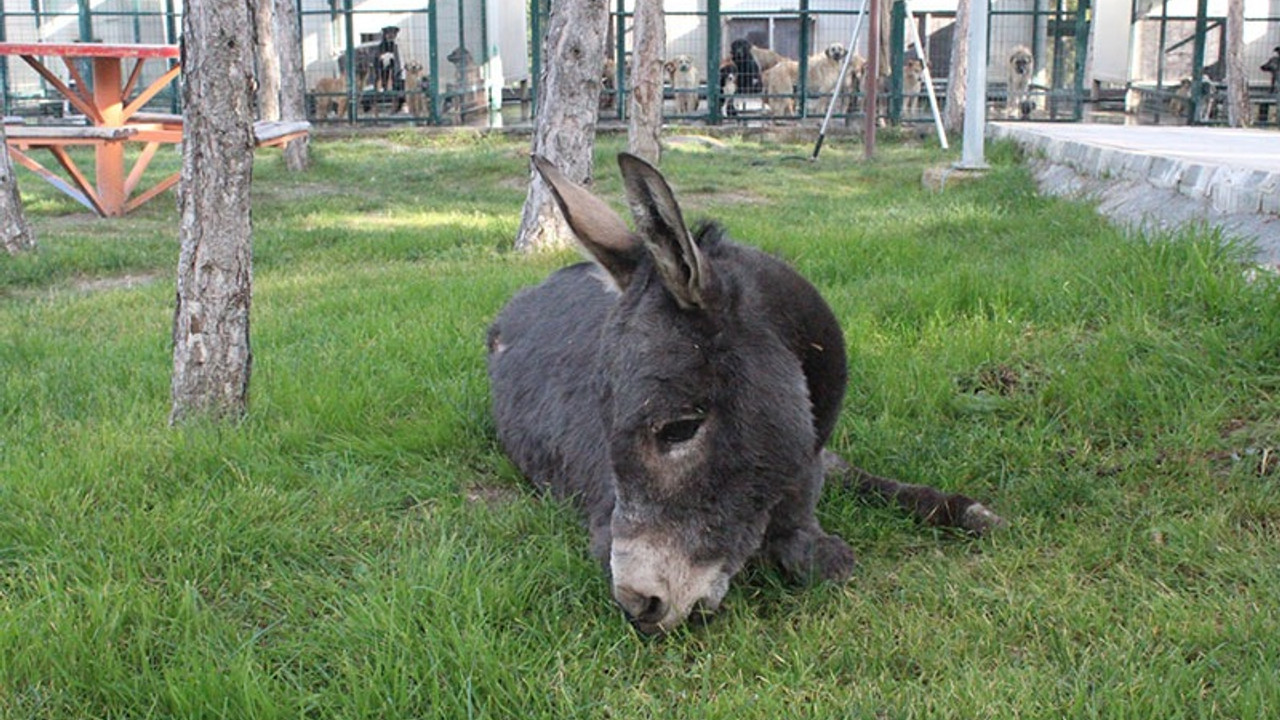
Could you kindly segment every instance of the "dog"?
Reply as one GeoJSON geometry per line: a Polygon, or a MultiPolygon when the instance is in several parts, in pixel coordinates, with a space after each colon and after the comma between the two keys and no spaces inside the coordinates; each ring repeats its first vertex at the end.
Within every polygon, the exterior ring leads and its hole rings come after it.
{"type": "Polygon", "coordinates": [[[751,54],[756,61],[762,73],[766,72],[780,62],[789,59],[779,53],[771,49],[756,46],[752,43],[751,48],[751,54]]]}
{"type": "Polygon", "coordinates": [[[616,61],[611,57],[605,59],[604,66],[601,77],[602,87],[599,103],[599,110],[605,110],[612,109],[616,101],[616,61]]]}
{"type": "MultiPolygon", "coordinates": [[[[1192,96],[1195,89],[1195,82],[1190,76],[1184,76],[1169,101],[1169,113],[1176,118],[1182,118],[1190,123],[1193,119],[1188,116],[1191,105],[1192,96]]],[[[1213,116],[1216,109],[1217,100],[1214,93],[1213,81],[1205,74],[1201,79],[1201,94],[1194,121],[1202,123],[1208,122],[1213,116]]]]}
{"type": "Polygon", "coordinates": [[[752,53],[752,44],[747,39],[737,39],[730,44],[730,56],[721,66],[719,72],[719,81],[722,96],[726,98],[725,112],[726,116],[736,116],[738,109],[735,103],[729,103],[728,98],[740,95],[761,95],[763,88],[760,66],[752,53]],[[732,74],[734,82],[734,92],[725,92],[727,75],[732,74]]]}
{"type": "Polygon", "coordinates": [[[720,81],[722,98],[725,105],[725,114],[731,117],[737,115],[737,105],[736,96],[738,91],[736,69],[731,63],[730,65],[720,67],[720,81]]]}
{"type": "MultiPolygon", "coordinates": [[[[1277,123],[1280,124],[1280,46],[1273,48],[1273,55],[1259,68],[1264,72],[1269,73],[1271,77],[1270,82],[1269,91],[1274,97],[1275,104],[1274,108],[1277,118],[1277,123]]],[[[1261,121],[1266,121],[1266,113],[1265,106],[1263,106],[1261,121]]]]}
{"type": "Polygon", "coordinates": [[[924,62],[918,57],[906,58],[904,62],[902,92],[904,100],[904,114],[913,117],[919,114],[920,97],[923,87],[924,62]]]}
{"type": "Polygon", "coordinates": [[[335,110],[337,118],[342,119],[346,117],[348,99],[347,94],[347,85],[345,73],[341,73],[336,77],[324,77],[316,81],[313,91],[315,99],[316,111],[316,117],[322,119],[327,118],[331,109],[335,110]]]}
{"type": "MultiPolygon", "coordinates": [[[[831,43],[824,52],[810,56],[808,60],[807,89],[811,95],[830,95],[835,89],[841,66],[848,53],[842,43],[831,43]]],[[[793,95],[799,78],[799,62],[784,58],[764,73],[764,85],[771,113],[774,109],[773,104],[778,105],[779,114],[795,114],[794,97],[781,97],[793,95]]],[[[862,64],[855,65],[858,59],[856,54],[850,62],[850,71],[846,76],[842,90],[849,90],[856,86],[854,80],[862,64]]],[[[825,114],[828,100],[819,98],[814,105],[814,113],[825,114]]]]}
{"type": "Polygon", "coordinates": [[[1008,91],[1006,101],[1006,115],[1010,118],[1019,117],[1024,120],[1028,119],[1035,107],[1033,102],[1030,98],[1030,84],[1034,69],[1034,58],[1029,48],[1020,44],[1012,49],[1008,59],[1008,91]]]}
{"type": "Polygon", "coordinates": [[[377,116],[380,112],[380,104],[387,99],[393,100],[394,110],[398,111],[404,102],[402,70],[397,40],[400,29],[394,26],[386,26],[381,29],[381,38],[377,44],[371,43],[358,46],[355,51],[356,75],[360,80],[357,90],[361,91],[361,109],[366,112],[371,111],[377,116]],[[372,93],[363,93],[363,88],[372,86],[372,93]],[[391,92],[397,94],[388,96],[391,92]]]}
{"type": "Polygon", "coordinates": [[[485,106],[485,92],[481,69],[467,48],[459,46],[446,55],[446,59],[455,66],[455,82],[446,85],[446,105],[460,120],[463,114],[479,110],[485,106]]]}
{"type": "Polygon", "coordinates": [[[1169,98],[1168,105],[1168,110],[1171,115],[1175,117],[1185,117],[1188,111],[1193,85],[1193,80],[1189,77],[1182,77],[1177,88],[1174,92],[1173,96],[1169,98]]]}
{"type": "Polygon", "coordinates": [[[421,61],[414,59],[406,62],[404,66],[404,80],[407,100],[406,107],[407,112],[416,117],[426,117],[429,113],[429,82],[421,61]]]}
{"type": "MultiPolygon", "coordinates": [[[[834,96],[842,64],[849,53],[843,44],[837,42],[830,45],[821,53],[810,57],[808,63],[807,83],[809,92],[821,96],[830,95],[834,96]]],[[[850,72],[846,74],[841,92],[847,92],[853,89],[865,62],[857,63],[859,57],[855,55],[850,61],[850,72]]],[[[821,98],[815,102],[815,113],[825,114],[827,110],[828,98],[821,98]]]]}
{"type": "Polygon", "coordinates": [[[764,91],[764,101],[767,112],[772,115],[794,115],[796,111],[794,94],[799,72],[797,61],[783,58],[761,73],[764,91]]]}
{"type": "Polygon", "coordinates": [[[672,87],[675,93],[676,106],[679,114],[688,115],[696,112],[700,103],[698,92],[698,74],[692,57],[686,54],[681,54],[666,62],[664,66],[671,80],[672,87]]]}

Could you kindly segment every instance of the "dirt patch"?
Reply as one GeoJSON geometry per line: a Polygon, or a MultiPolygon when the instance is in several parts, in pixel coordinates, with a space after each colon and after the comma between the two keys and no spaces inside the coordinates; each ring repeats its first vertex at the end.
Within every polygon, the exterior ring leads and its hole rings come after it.
{"type": "Polygon", "coordinates": [[[122,289],[131,289],[151,284],[159,280],[161,276],[159,272],[148,272],[144,273],[130,273],[118,276],[86,278],[78,278],[72,281],[72,287],[76,290],[82,292],[98,292],[122,289]]]}
{"type": "Polygon", "coordinates": [[[504,507],[511,504],[517,500],[524,494],[521,489],[513,486],[494,483],[484,483],[478,482],[467,486],[463,489],[464,497],[469,505],[482,505],[491,509],[504,507]]]}

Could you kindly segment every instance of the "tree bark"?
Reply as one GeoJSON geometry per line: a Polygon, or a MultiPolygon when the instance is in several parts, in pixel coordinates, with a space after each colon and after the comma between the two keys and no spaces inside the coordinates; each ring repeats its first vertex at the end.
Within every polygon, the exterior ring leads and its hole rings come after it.
{"type": "Polygon", "coordinates": [[[276,41],[275,0],[248,0],[253,5],[255,27],[257,35],[256,51],[257,55],[258,107],[258,117],[263,120],[276,121],[281,119],[280,108],[281,68],[276,41]]]}
{"type": "MultiPolygon", "coordinates": [[[[275,34],[279,60],[280,80],[280,113],[282,121],[306,120],[305,81],[300,30],[295,0],[275,0],[275,34]]],[[[304,170],[310,165],[309,144],[309,134],[288,143],[283,150],[287,169],[296,172],[304,170]]],[[[260,0],[267,3],[274,0],[260,0]]]]}
{"type": "MultiPolygon", "coordinates": [[[[592,179],[594,143],[604,61],[604,37],[609,15],[609,0],[564,0],[552,4],[544,46],[532,150],[552,162],[572,181],[589,185],[592,179]]],[[[573,235],[556,208],[548,186],[530,169],[530,184],[515,245],[518,250],[526,251],[569,244],[573,235]]]]}
{"type": "Polygon", "coordinates": [[[661,0],[636,0],[634,11],[634,45],[632,62],[628,146],[630,152],[657,166],[661,157],[660,141],[662,124],[665,35],[665,16],[661,0]]]}
{"type": "Polygon", "coordinates": [[[35,234],[26,220],[15,175],[6,144],[6,136],[2,125],[0,125],[0,244],[9,255],[36,249],[35,234]]]}
{"type": "Polygon", "coordinates": [[[1236,128],[1250,126],[1252,119],[1249,112],[1248,79],[1245,71],[1243,55],[1244,45],[1243,35],[1244,27],[1244,0],[1229,0],[1226,24],[1226,101],[1229,126],[1236,128]]]}
{"type": "Polygon", "coordinates": [[[966,99],[967,66],[970,14],[970,0],[959,0],[957,7],[952,39],[952,44],[944,123],[945,128],[949,131],[959,131],[963,128],[966,99]]]}
{"type": "Polygon", "coordinates": [[[249,326],[252,279],[250,197],[254,143],[252,130],[254,99],[254,27],[251,0],[236,2],[200,2],[188,4],[183,20],[184,106],[186,110],[180,199],[180,251],[173,336],[174,354],[171,425],[199,416],[238,419],[246,412],[251,364],[249,326]]]}

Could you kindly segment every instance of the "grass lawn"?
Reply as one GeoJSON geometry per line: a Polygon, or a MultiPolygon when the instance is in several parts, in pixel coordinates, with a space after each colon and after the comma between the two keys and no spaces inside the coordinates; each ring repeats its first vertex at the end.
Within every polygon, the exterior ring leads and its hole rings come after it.
{"type": "MultiPolygon", "coordinates": [[[[713,623],[656,640],[637,636],[615,609],[572,510],[534,497],[495,447],[482,345],[487,324],[513,292],[577,257],[569,252],[527,258],[510,252],[528,179],[527,139],[429,137],[404,130],[384,137],[315,142],[313,171],[289,175],[276,152],[260,152],[255,175],[252,411],[242,425],[167,428],[178,227],[171,195],[122,220],[96,221],[27,172],[18,175],[41,250],[0,264],[0,718],[1174,718],[1263,718],[1280,716],[1280,282],[1245,271],[1248,251],[1195,231],[1151,238],[1113,230],[1087,206],[1037,196],[1011,145],[991,148],[987,177],[932,195],[919,186],[924,167],[952,158],[934,147],[882,142],[875,163],[838,140],[812,165],[807,146],[731,141],[727,150],[672,148],[662,164],[691,218],[718,216],[735,236],[786,258],[820,288],[845,326],[852,381],[833,448],[870,471],[974,494],[1013,523],[984,541],[934,530],[833,487],[819,513],[859,553],[860,569],[849,585],[791,588],[768,566],[740,575],[713,623]]],[[[622,209],[616,138],[601,139],[597,190],[622,209]]]]}

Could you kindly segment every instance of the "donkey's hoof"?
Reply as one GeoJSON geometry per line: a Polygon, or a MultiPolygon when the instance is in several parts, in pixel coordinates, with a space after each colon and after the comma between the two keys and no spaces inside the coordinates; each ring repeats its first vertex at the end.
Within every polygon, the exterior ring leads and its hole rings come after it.
{"type": "Polygon", "coordinates": [[[825,581],[842,583],[850,579],[857,565],[856,555],[850,547],[840,538],[832,535],[828,535],[815,541],[813,548],[812,561],[812,579],[819,581],[825,581]]]}
{"type": "Polygon", "coordinates": [[[978,536],[984,536],[995,530],[1009,526],[1008,522],[978,502],[974,502],[964,510],[959,524],[965,530],[978,536]]]}

